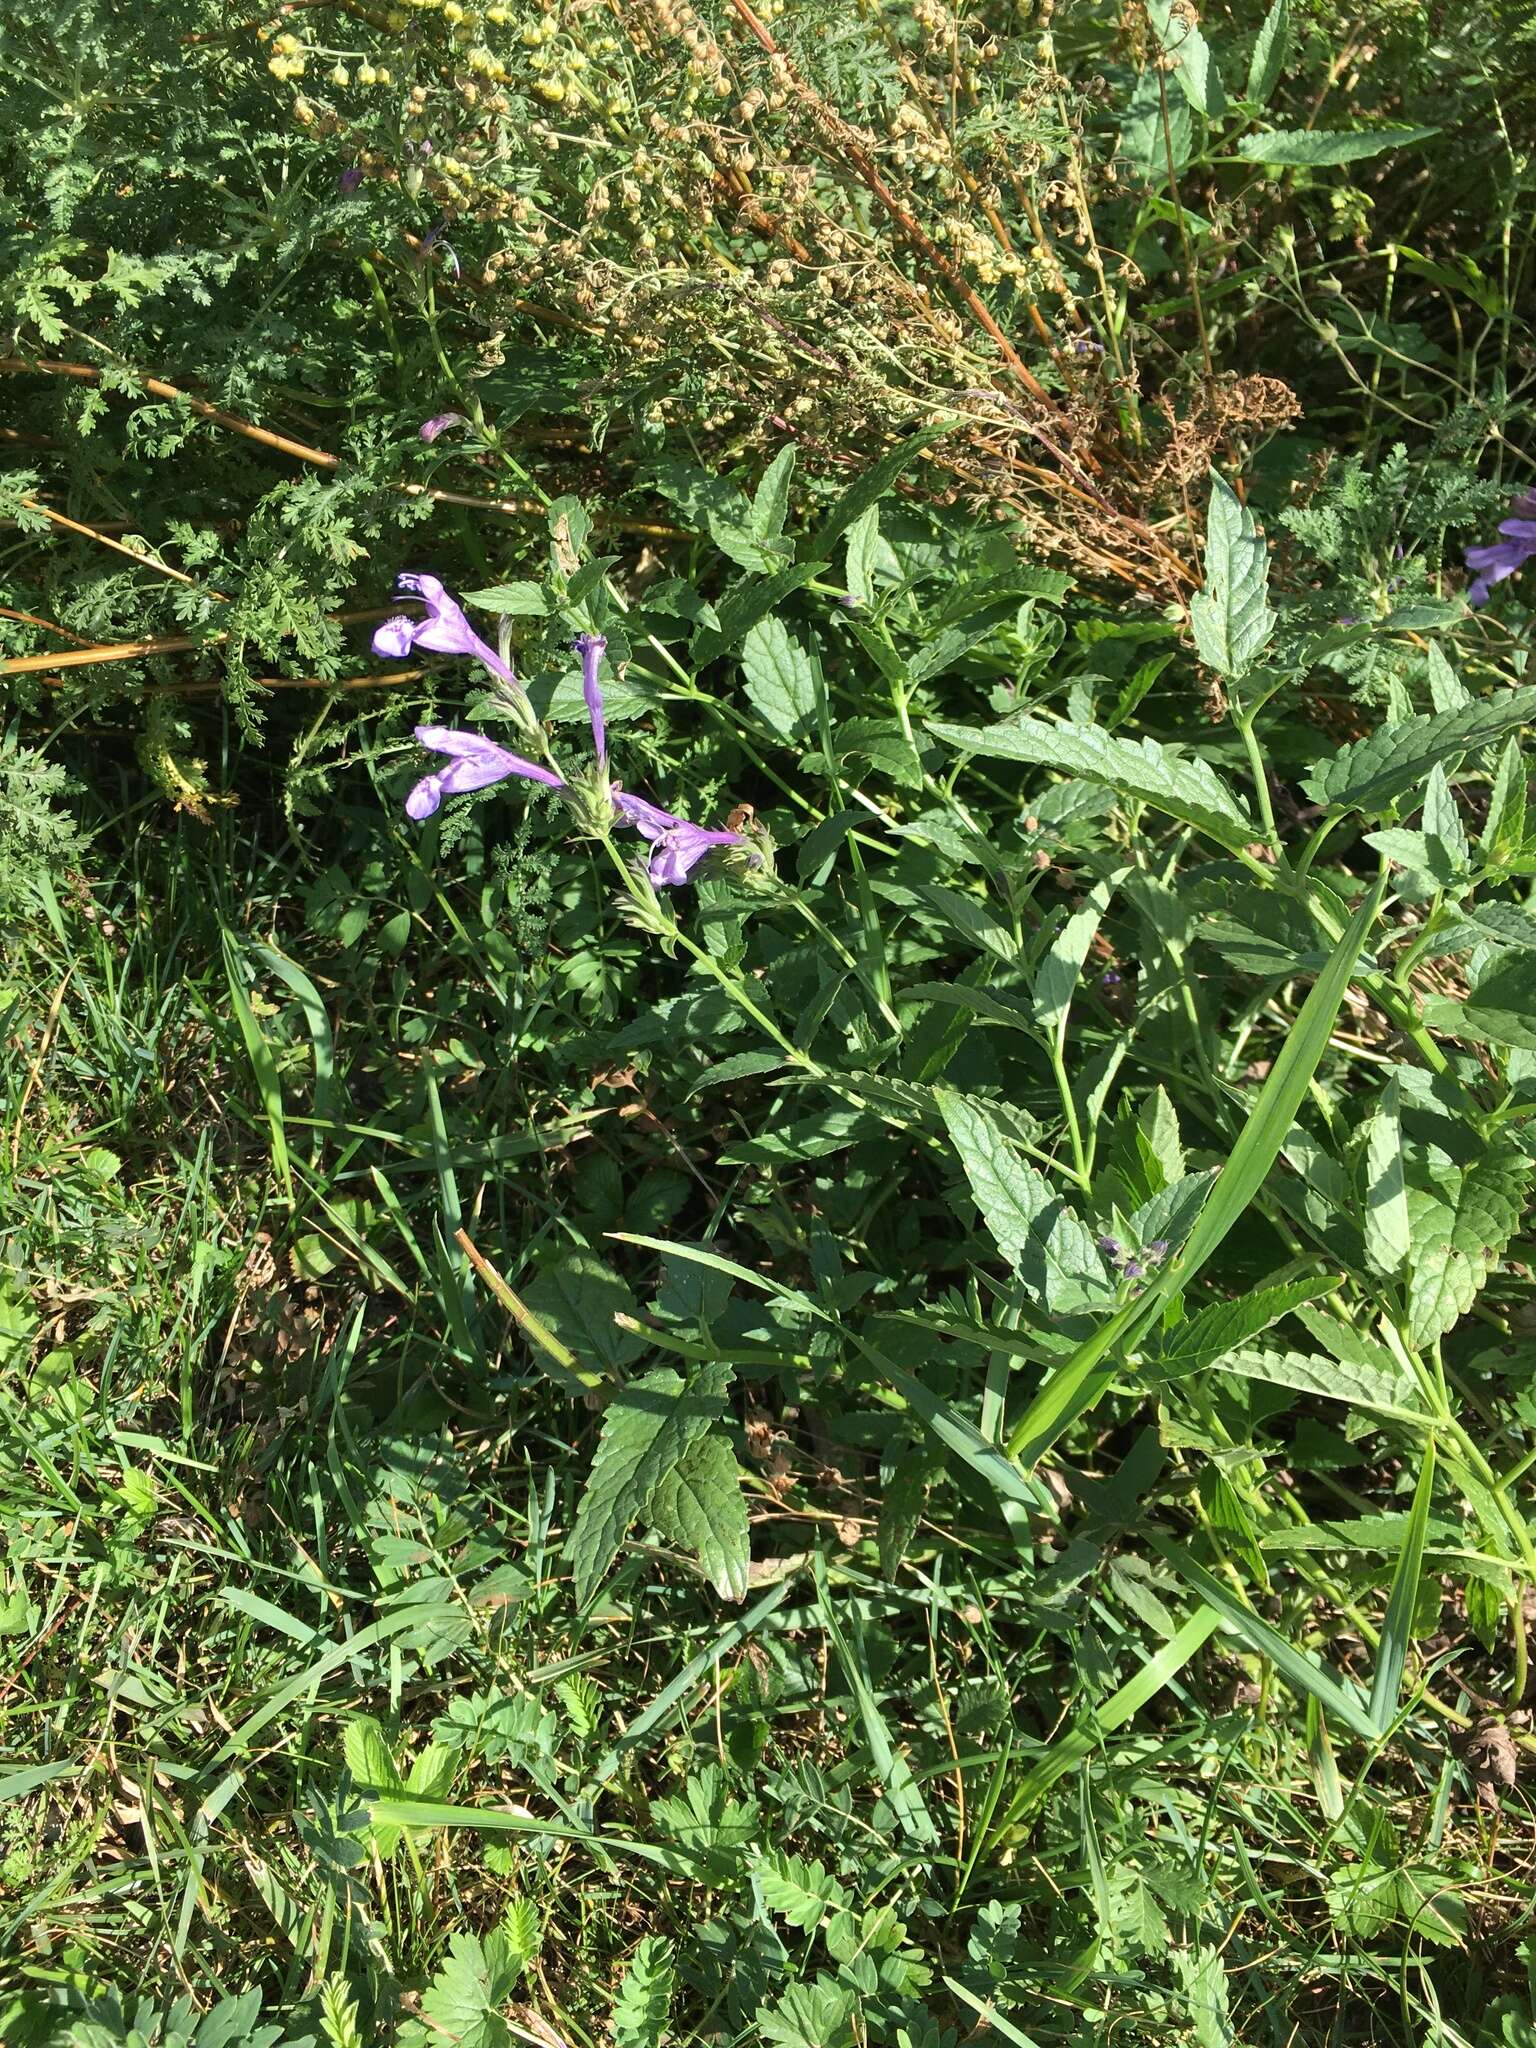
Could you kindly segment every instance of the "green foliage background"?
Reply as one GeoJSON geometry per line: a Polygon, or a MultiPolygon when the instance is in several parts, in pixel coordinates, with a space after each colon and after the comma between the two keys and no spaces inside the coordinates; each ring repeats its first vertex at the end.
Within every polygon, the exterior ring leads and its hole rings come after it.
{"type": "Polygon", "coordinates": [[[256,9],[13,0],[0,31],[0,846],[6,1118],[0,1152],[0,2039],[31,2044],[565,2043],[1382,2042],[1513,2048],[1531,2040],[1528,1609],[1535,1573],[1529,1200],[1536,1079],[1529,570],[1469,611],[1463,562],[1531,485],[1533,22],[1524,5],[1220,8],[635,0],[256,9]],[[440,574],[519,668],[562,768],[586,771],[575,632],[601,629],[615,775],[700,823],[748,818],[758,852],[658,894],[626,841],[517,782],[406,820],[419,721],[518,734],[473,664],[371,654],[399,568],[440,574]]]}

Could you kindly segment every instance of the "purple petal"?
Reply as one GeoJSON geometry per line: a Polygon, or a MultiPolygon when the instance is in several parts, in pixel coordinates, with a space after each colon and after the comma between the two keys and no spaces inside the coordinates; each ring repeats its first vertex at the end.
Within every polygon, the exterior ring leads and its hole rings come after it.
{"type": "Polygon", "coordinates": [[[378,655],[398,658],[410,652],[415,640],[416,622],[403,615],[396,615],[383,622],[376,630],[372,638],[372,651],[378,655]]]}
{"type": "Polygon", "coordinates": [[[1469,606],[1474,609],[1479,609],[1487,603],[1491,594],[1490,584],[1480,577],[1469,586],[1466,594],[1469,606]]]}
{"type": "Polygon", "coordinates": [[[1527,553],[1536,551],[1536,519],[1510,518],[1502,522],[1498,529],[1499,533],[1516,542],[1525,544],[1527,553]]]}
{"type": "Polygon", "coordinates": [[[340,174],[338,181],[341,193],[345,196],[349,196],[357,190],[363,179],[364,173],[360,166],[353,165],[343,169],[340,174]]]}
{"type": "Polygon", "coordinates": [[[431,444],[445,431],[450,427],[466,423],[466,416],[456,411],[447,411],[423,421],[418,430],[421,441],[431,444]]]}
{"type": "Polygon", "coordinates": [[[442,777],[434,773],[424,778],[414,785],[405,801],[405,809],[408,816],[419,823],[434,814],[439,807],[442,799],[442,777]]]}
{"type": "Polygon", "coordinates": [[[449,594],[440,579],[427,574],[404,572],[397,578],[397,587],[406,594],[419,597],[428,607],[428,617],[412,627],[412,645],[433,651],[470,656],[481,661],[499,678],[515,685],[517,680],[511,669],[475,632],[457,601],[449,594]]]}
{"type": "Polygon", "coordinates": [[[625,822],[637,829],[648,841],[656,842],[667,832],[681,825],[683,821],[643,798],[615,788],[611,793],[614,806],[625,822]]]}
{"type": "Polygon", "coordinates": [[[419,744],[451,758],[451,766],[439,772],[444,793],[457,793],[482,787],[514,775],[555,789],[565,788],[564,780],[553,771],[514,754],[483,736],[472,732],[436,727],[418,726],[414,732],[419,744]]]}
{"type": "Polygon", "coordinates": [[[603,700],[598,674],[608,643],[601,635],[586,634],[578,637],[575,645],[582,658],[583,670],[583,692],[591,726],[595,751],[600,767],[606,768],[606,733],[603,700]]]}
{"type": "Polygon", "coordinates": [[[682,885],[688,881],[694,868],[716,847],[741,844],[741,835],[728,831],[714,831],[684,822],[675,826],[658,841],[651,858],[649,870],[651,881],[658,887],[682,885]]]}

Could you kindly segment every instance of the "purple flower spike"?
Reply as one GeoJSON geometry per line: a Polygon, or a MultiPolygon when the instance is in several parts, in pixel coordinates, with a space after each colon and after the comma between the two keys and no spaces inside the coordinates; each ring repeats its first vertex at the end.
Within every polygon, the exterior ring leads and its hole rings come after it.
{"type": "Polygon", "coordinates": [[[595,751],[600,770],[606,774],[607,755],[605,719],[599,672],[608,644],[602,635],[584,634],[578,636],[574,644],[582,659],[583,677],[583,693],[591,725],[595,751]]]}
{"type": "Polygon", "coordinates": [[[417,648],[442,653],[469,655],[485,664],[497,678],[519,690],[520,686],[509,666],[475,633],[459,604],[448,594],[440,579],[423,574],[401,573],[396,586],[403,593],[419,598],[428,607],[426,618],[414,621],[400,614],[388,620],[375,631],[372,644],[375,654],[397,658],[417,648]]]}
{"type": "Polygon", "coordinates": [[[419,437],[423,442],[431,444],[448,428],[466,423],[466,416],[456,411],[447,411],[423,421],[418,429],[419,437]]]}
{"type": "Polygon", "coordinates": [[[435,814],[445,796],[470,792],[515,776],[558,789],[566,787],[561,777],[551,770],[517,756],[482,735],[473,732],[423,726],[414,729],[419,744],[450,758],[447,766],[421,779],[407,795],[405,807],[409,816],[418,822],[435,814]]]}

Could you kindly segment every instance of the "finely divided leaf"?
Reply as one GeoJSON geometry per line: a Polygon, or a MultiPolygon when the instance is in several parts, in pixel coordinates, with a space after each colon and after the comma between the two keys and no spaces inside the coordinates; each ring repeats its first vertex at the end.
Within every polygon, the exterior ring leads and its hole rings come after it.
{"type": "Polygon", "coordinates": [[[1265,544],[1252,515],[1223,480],[1213,473],[1204,558],[1205,589],[1190,600],[1190,619],[1200,659],[1230,679],[1239,679],[1250,669],[1272,637],[1276,621],[1268,602],[1268,559],[1265,544]]]}
{"type": "Polygon", "coordinates": [[[1022,719],[982,729],[933,722],[929,728],[941,742],[978,754],[1048,767],[1110,787],[1200,829],[1228,848],[1242,848],[1255,838],[1256,828],[1221,777],[1202,759],[1176,754],[1150,739],[1135,742],[1113,736],[1100,727],[1022,719]]]}
{"type": "Polygon", "coordinates": [[[754,1874],[766,1907],[806,1933],[816,1928],[829,1911],[845,1911],[852,1902],[844,1886],[819,1862],[773,1849],[767,1853],[754,1874]]]}
{"type": "Polygon", "coordinates": [[[659,2048],[667,2029],[674,1983],[673,1944],[654,1934],[641,1940],[633,1953],[616,1996],[609,2023],[614,2048],[659,2048]]]}

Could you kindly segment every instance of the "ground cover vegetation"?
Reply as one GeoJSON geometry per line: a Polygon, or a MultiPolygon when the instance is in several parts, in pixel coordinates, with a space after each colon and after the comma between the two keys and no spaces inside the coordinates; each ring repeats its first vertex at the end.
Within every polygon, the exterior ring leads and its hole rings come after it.
{"type": "Polygon", "coordinates": [[[1536,817],[1527,803],[1535,540],[1536,23],[1524,4],[985,0],[442,0],[417,5],[11,0],[0,28],[0,1027],[0,2039],[30,2048],[438,2048],[1330,2042],[1529,2048],[1536,2038],[1529,1636],[1535,1576],[1536,817]]]}

